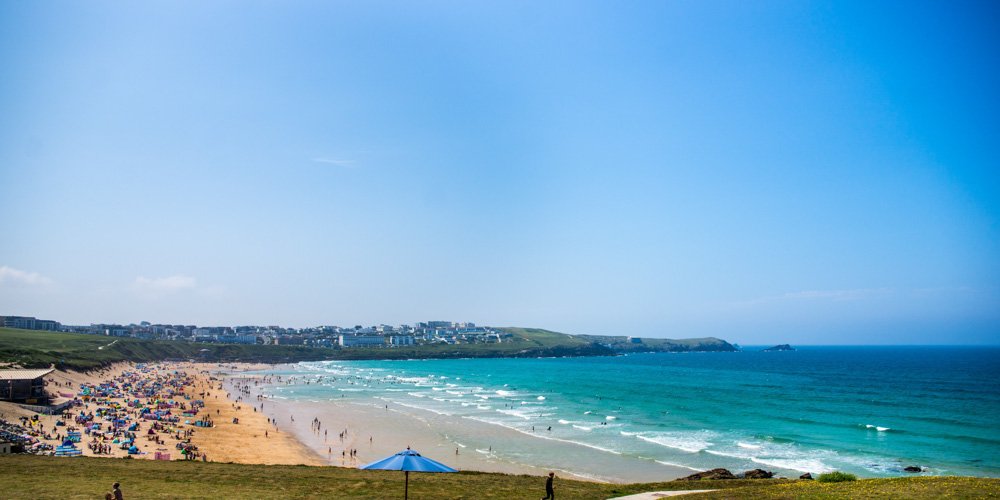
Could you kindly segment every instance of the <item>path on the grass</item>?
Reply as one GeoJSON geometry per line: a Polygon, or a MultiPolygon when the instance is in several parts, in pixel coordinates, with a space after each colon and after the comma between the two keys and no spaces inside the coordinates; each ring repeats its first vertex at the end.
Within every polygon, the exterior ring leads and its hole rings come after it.
{"type": "Polygon", "coordinates": [[[718,491],[716,490],[710,489],[708,490],[678,490],[670,491],[648,492],[613,498],[607,500],[654,500],[662,498],[691,494],[718,491]]]}

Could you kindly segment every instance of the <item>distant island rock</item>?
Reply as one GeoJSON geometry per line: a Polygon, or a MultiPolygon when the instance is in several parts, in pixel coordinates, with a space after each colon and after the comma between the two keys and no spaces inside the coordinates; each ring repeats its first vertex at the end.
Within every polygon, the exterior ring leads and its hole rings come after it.
{"type": "Polygon", "coordinates": [[[796,349],[792,347],[788,344],[777,345],[769,348],[764,349],[763,352],[789,351],[795,351],[796,349]]]}

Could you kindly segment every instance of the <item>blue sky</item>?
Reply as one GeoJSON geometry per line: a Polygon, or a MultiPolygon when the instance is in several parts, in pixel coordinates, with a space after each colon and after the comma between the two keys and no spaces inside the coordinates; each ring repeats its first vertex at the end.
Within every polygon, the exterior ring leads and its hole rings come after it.
{"type": "Polygon", "coordinates": [[[410,323],[434,318],[548,328],[565,332],[675,337],[712,335],[743,343],[996,343],[1000,340],[1000,151],[997,7],[993,2],[80,2],[1,2],[0,7],[0,235],[0,313],[33,315],[72,323],[149,321],[206,325],[275,324],[294,326],[410,323]]]}

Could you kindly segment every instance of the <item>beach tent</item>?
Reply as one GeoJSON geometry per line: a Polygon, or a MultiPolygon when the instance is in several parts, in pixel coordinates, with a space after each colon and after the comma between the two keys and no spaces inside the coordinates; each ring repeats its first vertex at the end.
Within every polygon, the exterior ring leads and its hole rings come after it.
{"type": "Polygon", "coordinates": [[[76,448],[73,442],[68,439],[64,441],[62,446],[58,446],[55,450],[55,456],[78,456],[82,455],[82,451],[76,448]]]}
{"type": "Polygon", "coordinates": [[[410,471],[419,472],[444,473],[457,472],[457,470],[433,460],[422,456],[417,452],[409,448],[384,459],[361,466],[358,468],[368,470],[396,470],[405,472],[405,480],[404,499],[408,499],[408,476],[410,471]]]}

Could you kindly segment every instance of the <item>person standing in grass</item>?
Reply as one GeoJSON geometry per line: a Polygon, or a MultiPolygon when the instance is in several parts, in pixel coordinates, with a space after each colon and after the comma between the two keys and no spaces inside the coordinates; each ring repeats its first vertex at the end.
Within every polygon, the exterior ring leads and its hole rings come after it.
{"type": "Polygon", "coordinates": [[[555,500],[555,498],[553,486],[554,472],[549,472],[546,482],[545,486],[546,492],[546,496],[541,499],[543,500],[555,500]]]}
{"type": "Polygon", "coordinates": [[[123,500],[123,494],[120,488],[120,483],[116,482],[114,482],[112,492],[114,496],[114,500],[123,500]]]}

